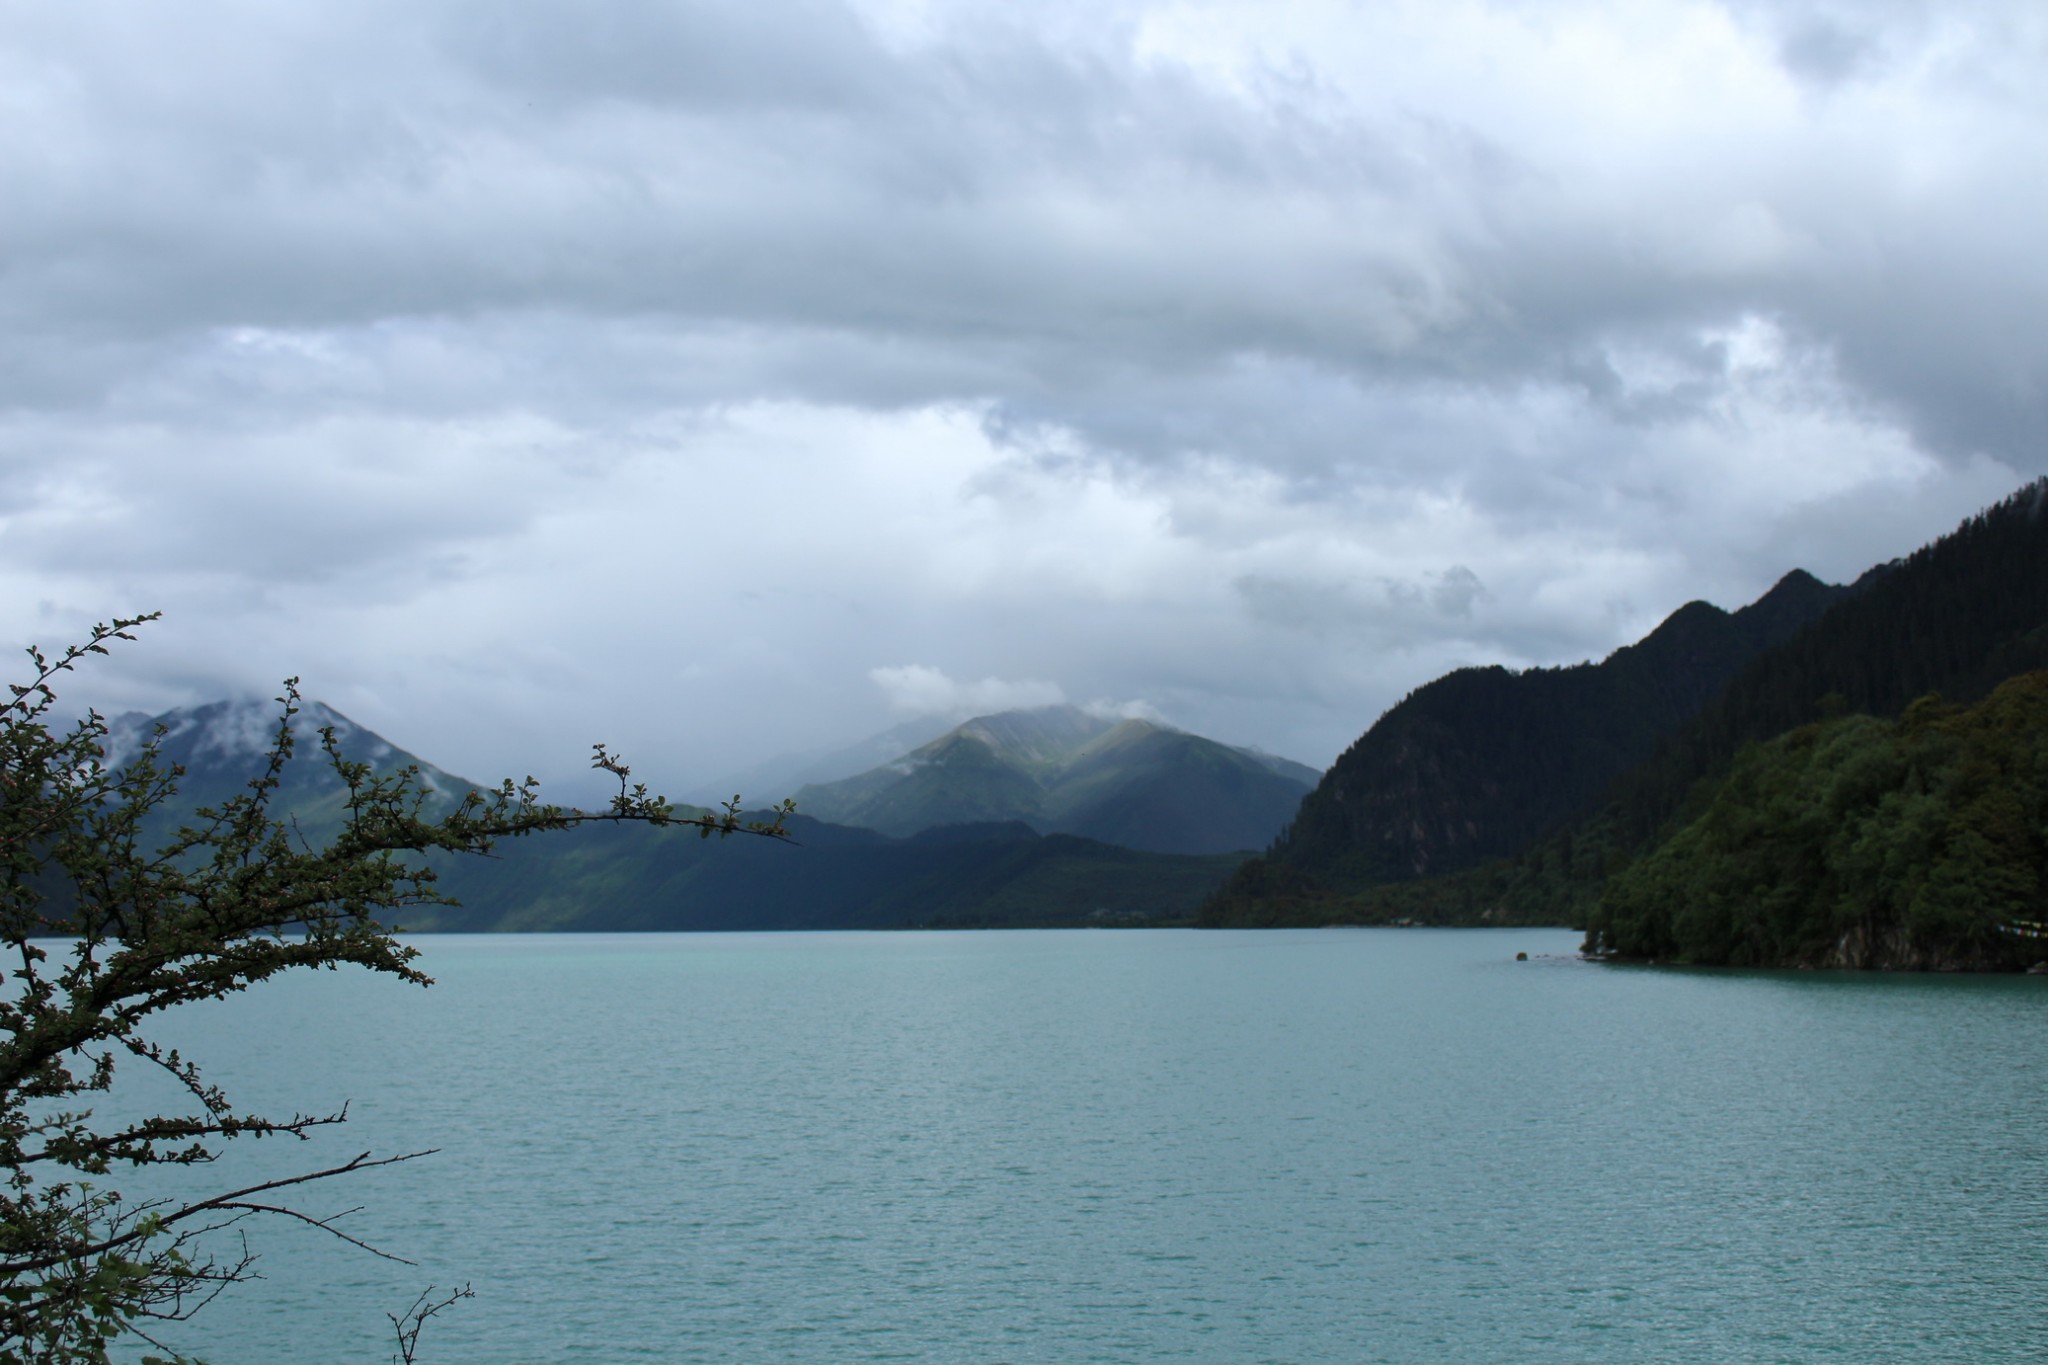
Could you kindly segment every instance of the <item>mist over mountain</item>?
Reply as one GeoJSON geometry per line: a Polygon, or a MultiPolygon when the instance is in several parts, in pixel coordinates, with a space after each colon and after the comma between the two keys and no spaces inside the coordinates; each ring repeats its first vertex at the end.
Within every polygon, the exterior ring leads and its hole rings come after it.
{"type": "Polygon", "coordinates": [[[1018,821],[1044,834],[1070,834],[1148,852],[1220,853],[1260,847],[1284,825],[1317,777],[1315,769],[1267,754],[1232,747],[1146,720],[1105,716],[1064,704],[977,717],[882,765],[840,781],[807,786],[796,794],[799,809],[819,818],[903,837],[955,823],[1018,821]]]}
{"type": "Polygon", "coordinates": [[[955,722],[940,716],[928,715],[914,718],[852,744],[802,753],[784,754],[723,775],[696,788],[699,799],[707,803],[726,801],[736,793],[765,804],[774,804],[807,786],[841,781],[896,759],[944,734],[955,722]]]}

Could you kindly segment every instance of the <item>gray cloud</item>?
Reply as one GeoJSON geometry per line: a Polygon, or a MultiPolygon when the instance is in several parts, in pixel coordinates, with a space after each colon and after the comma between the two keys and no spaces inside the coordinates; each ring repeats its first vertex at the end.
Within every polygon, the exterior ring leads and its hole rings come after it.
{"type": "MultiPolygon", "coordinates": [[[[869,377],[876,404],[1005,396],[1086,426],[1089,389],[1176,378],[1194,393],[1217,370],[1260,358],[1363,383],[1433,379],[1487,395],[1502,386],[1583,381],[1607,347],[1654,342],[1682,357],[1699,329],[1769,315],[1833,349],[1942,448],[2020,458],[2039,427],[2037,297],[2009,277],[2026,266],[2039,204],[2005,153],[1944,149],[1949,193],[1899,200],[1896,168],[1842,112],[1673,120],[1667,165],[1625,148],[1608,169],[1591,142],[1559,157],[1551,144],[1595,129],[1515,127],[1473,108],[1325,107],[1330,77],[1233,93],[1174,63],[1050,47],[1002,25],[966,25],[956,42],[905,54],[886,48],[849,12],[819,3],[794,13],[724,7],[388,11],[381,43],[325,25],[274,24],[224,48],[232,67],[103,99],[134,67],[73,83],[45,119],[78,143],[73,157],[17,158],[35,208],[17,228],[27,268],[10,273],[7,310],[33,324],[135,336],[239,326],[360,329],[393,319],[489,318],[544,331],[558,315],[658,319],[689,333],[735,328],[786,356],[787,378],[769,356],[758,384],[831,385],[840,370],[814,363],[820,340],[895,346],[922,384],[869,377]],[[334,63],[333,46],[379,65],[366,71],[334,63]],[[978,375],[931,359],[971,351],[978,375]]],[[[2036,134],[1993,106],[1983,124],[1992,135],[2036,134]]],[[[1798,33],[1848,31],[1817,14],[1798,33]]]]}
{"type": "Polygon", "coordinates": [[[1553,663],[1606,652],[1691,596],[1737,603],[1796,563],[1837,578],[1909,548],[2042,467],[2048,393],[2048,273],[2041,269],[2044,27],[2020,5],[1774,4],[1333,9],[1314,5],[1043,6],[1026,26],[1002,9],[873,3],[259,6],[13,6],[0,48],[0,471],[0,625],[26,640],[130,604],[171,606],[176,621],[106,677],[109,695],[170,701],[318,670],[331,702],[449,766],[487,773],[528,763],[504,738],[527,733],[573,757],[592,738],[633,741],[677,770],[719,770],[890,719],[869,671],[915,664],[951,679],[1040,679],[1066,697],[1142,697],[1178,723],[1321,762],[1430,672],[1464,662],[1553,663]]]}

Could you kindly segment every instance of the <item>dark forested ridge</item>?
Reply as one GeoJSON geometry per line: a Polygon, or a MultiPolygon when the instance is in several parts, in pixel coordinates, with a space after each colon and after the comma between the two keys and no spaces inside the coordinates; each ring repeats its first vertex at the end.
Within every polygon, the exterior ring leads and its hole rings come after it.
{"type": "Polygon", "coordinates": [[[1302,804],[1289,830],[1260,859],[1242,869],[1225,894],[1255,902],[1273,887],[1295,896],[1340,896],[1383,884],[1457,871],[1515,851],[1593,805],[1621,774],[1650,755],[1660,740],[1702,708],[1751,658],[1796,633],[1849,591],[1794,571],[1757,602],[1732,614],[1700,601],[1683,606],[1643,640],[1596,663],[1515,673],[1500,667],[1461,669],[1412,692],[1346,751],[1302,804]]]}
{"type": "Polygon", "coordinates": [[[1637,846],[1666,826],[1697,781],[1725,769],[1741,745],[1770,738],[1815,720],[1846,712],[1894,717],[1917,698],[1934,691],[1953,702],[1978,701],[2007,678],[2048,665],[2048,484],[2038,481],[1963,523],[1955,532],[1866,575],[1850,598],[1742,670],[1696,719],[1670,736],[1652,759],[1610,792],[1608,818],[1618,822],[1616,837],[1637,846]]]}
{"type": "Polygon", "coordinates": [[[570,841],[507,843],[495,859],[455,861],[443,869],[443,886],[463,903],[458,907],[422,907],[407,917],[406,928],[439,931],[674,931],[961,927],[1094,927],[1186,923],[1242,855],[1191,856],[1140,852],[1071,836],[1041,835],[1017,822],[949,826],[904,840],[796,816],[787,820],[793,841],[703,840],[692,830],[589,829],[570,841]]]}
{"type": "MultiPolygon", "coordinates": [[[[1689,937],[1658,939],[1657,921],[1617,908],[1640,904],[1646,877],[1668,892],[1681,867],[1701,874],[1703,887],[1734,885],[1694,855],[1637,861],[1681,838],[1696,852],[1703,834],[1690,833],[1722,797],[1718,782],[1748,747],[1808,733],[1839,747],[1934,692],[1956,704],[1979,701],[2009,677],[2048,666],[2048,528],[2042,483],[2027,487],[1908,557],[1874,569],[1816,619],[1756,655],[1693,715],[1654,742],[1649,757],[1623,773],[1587,813],[1490,861],[1446,875],[1369,885],[1336,894],[1271,857],[1248,864],[1203,912],[1209,923],[1385,922],[1590,924],[1600,914],[1597,946],[1626,955],[1759,963],[1839,962],[1844,965],[1961,966],[2010,962],[1986,951],[1983,940],[1944,940],[1927,915],[1960,881],[1935,869],[1936,842],[1899,842],[1888,874],[1927,889],[1910,932],[1861,928],[1822,952],[1818,941],[1764,928],[1789,921],[1727,912],[1740,940],[1706,949],[1689,937]]],[[[2006,699],[1996,712],[2000,743],[2025,744],[2042,711],[2006,699]]],[[[1868,851],[1900,828],[1881,823],[1863,825],[1868,851]]],[[[1830,915],[1848,913],[1854,898],[1830,892],[1830,915]]],[[[1976,778],[1964,775],[1943,789],[1960,799],[1976,778]]],[[[1959,720],[1942,733],[1955,737],[1980,720],[1959,720]]],[[[1991,828],[1975,816],[1964,816],[1958,830],[1991,828]]],[[[1925,761],[1899,770],[1930,781],[1925,761]]],[[[1724,805],[1715,829],[1734,828],[1724,805]]],[[[1694,908],[1687,925],[1706,922],[1694,908]]]]}

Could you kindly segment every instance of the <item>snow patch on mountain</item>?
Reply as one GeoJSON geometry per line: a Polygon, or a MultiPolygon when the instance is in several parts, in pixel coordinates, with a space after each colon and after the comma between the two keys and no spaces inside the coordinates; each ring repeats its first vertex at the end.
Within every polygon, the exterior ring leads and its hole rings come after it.
{"type": "MultiPolygon", "coordinates": [[[[163,747],[178,750],[184,763],[247,765],[266,756],[276,741],[283,714],[279,702],[247,699],[210,703],[192,708],[181,708],[152,717],[139,712],[125,713],[108,722],[108,732],[101,744],[104,763],[113,769],[128,765],[152,737],[160,735],[163,747]]],[[[321,701],[304,701],[288,721],[299,752],[316,752],[324,729],[331,728],[350,756],[379,766],[399,752],[383,739],[363,729],[321,701]]]]}

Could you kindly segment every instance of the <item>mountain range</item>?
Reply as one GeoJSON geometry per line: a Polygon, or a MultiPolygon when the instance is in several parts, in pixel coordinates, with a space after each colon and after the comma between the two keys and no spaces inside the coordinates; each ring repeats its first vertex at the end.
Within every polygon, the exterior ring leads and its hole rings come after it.
{"type": "MultiPolygon", "coordinates": [[[[1183,920],[1249,850],[1270,837],[1315,776],[1313,770],[1144,722],[1104,720],[1069,707],[980,717],[923,746],[854,781],[884,788],[902,767],[926,769],[929,779],[907,784],[923,800],[921,820],[905,820],[903,799],[890,833],[800,813],[788,820],[789,841],[699,839],[695,831],[602,826],[506,843],[489,859],[436,857],[440,886],[462,905],[416,907],[403,927],[420,930],[764,929],[1024,925],[1118,925],[1183,920]],[[1021,816],[1072,810],[1103,838],[1034,827],[1021,816]],[[1117,839],[1122,828],[1171,844],[1175,819],[1193,832],[1168,852],[1117,839]],[[1130,804],[1120,826],[1113,804],[1130,804]]],[[[151,732],[159,732],[159,761],[181,768],[178,798],[152,821],[151,837],[166,837],[195,811],[247,790],[277,735],[282,708],[274,702],[225,701],[148,716],[136,712],[114,719],[104,747],[110,764],[130,762],[151,732]]],[[[412,766],[434,802],[452,805],[474,785],[406,752],[319,701],[306,701],[291,721],[296,753],[281,771],[274,803],[310,841],[331,838],[345,820],[344,788],[320,754],[321,731],[331,731],[339,754],[384,772],[412,766]]]]}
{"type": "MultiPolygon", "coordinates": [[[[688,831],[604,827],[510,844],[498,858],[452,861],[440,870],[464,907],[422,910],[411,927],[427,929],[668,929],[1120,924],[1569,923],[1590,927],[1589,948],[1752,964],[2013,966],[2048,885],[2048,733],[2048,681],[2006,683],[2048,665],[2048,483],[2031,485],[1937,541],[1838,588],[1796,570],[1740,611],[1689,602],[1638,643],[1569,669],[1462,669],[1421,687],[1379,718],[1326,774],[1148,722],[1059,707],[980,717],[932,736],[928,724],[849,749],[812,771],[841,774],[802,787],[790,843],[700,840],[688,831]],[[1800,873],[1757,881],[1767,857],[1800,873]],[[1850,906],[1844,887],[1879,888],[1850,906]],[[908,744],[860,772],[843,769],[908,744]],[[1767,900],[1768,922],[1743,907],[1767,900]]],[[[118,763],[157,725],[164,757],[184,767],[180,811],[242,790],[276,731],[275,705],[221,703],[114,723],[107,750],[118,763]]],[[[330,726],[342,754],[383,768],[414,764],[431,792],[449,800],[470,787],[313,701],[294,722],[302,753],[285,771],[277,801],[313,839],[340,826],[341,786],[318,760],[315,731],[330,726]]]]}

